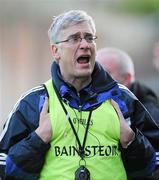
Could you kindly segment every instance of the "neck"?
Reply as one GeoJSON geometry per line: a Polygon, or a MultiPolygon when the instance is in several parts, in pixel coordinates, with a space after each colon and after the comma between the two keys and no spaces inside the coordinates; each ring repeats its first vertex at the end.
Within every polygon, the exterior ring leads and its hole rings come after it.
{"type": "Polygon", "coordinates": [[[65,81],[72,85],[77,91],[78,92],[85,87],[90,83],[92,79],[91,80],[91,76],[88,77],[76,78],[69,80],[71,79],[67,80],[69,79],[65,79],[65,81]]]}

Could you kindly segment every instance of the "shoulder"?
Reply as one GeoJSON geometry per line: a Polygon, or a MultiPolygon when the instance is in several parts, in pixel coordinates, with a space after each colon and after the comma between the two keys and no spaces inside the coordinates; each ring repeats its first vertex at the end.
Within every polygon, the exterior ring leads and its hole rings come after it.
{"type": "Polygon", "coordinates": [[[35,97],[38,97],[47,93],[45,88],[44,85],[40,85],[38,86],[37,86],[29,90],[22,94],[19,100],[29,100],[35,97]]]}
{"type": "Polygon", "coordinates": [[[126,99],[134,101],[134,100],[138,100],[138,99],[132,91],[131,91],[125,86],[119,83],[118,82],[118,86],[121,92],[122,96],[126,99]]]}
{"type": "Polygon", "coordinates": [[[122,104],[125,104],[127,108],[127,113],[123,115],[127,117],[128,116],[133,116],[133,115],[136,110],[136,108],[141,109],[139,110],[143,109],[142,106],[140,102],[137,98],[128,88],[121,84],[118,84],[118,86],[120,91],[120,95],[119,97],[122,102],[122,104]]]}
{"type": "Polygon", "coordinates": [[[42,85],[35,87],[23,93],[18,100],[13,109],[18,109],[19,106],[21,106],[25,105],[33,107],[37,105],[39,103],[41,95],[42,96],[46,96],[44,95],[48,93],[47,92],[44,86],[42,85]]]}
{"type": "Polygon", "coordinates": [[[46,96],[47,92],[44,86],[42,85],[35,87],[29,90],[22,94],[14,106],[10,113],[8,117],[8,121],[11,121],[9,120],[14,119],[14,121],[19,121],[20,119],[24,119],[30,121],[32,121],[38,119],[39,114],[40,110],[39,104],[41,103],[41,99],[42,99],[46,96]]]}
{"type": "Polygon", "coordinates": [[[159,106],[159,100],[157,95],[152,88],[149,87],[144,84],[141,83],[137,81],[136,81],[131,85],[130,89],[138,98],[143,104],[148,103],[153,103],[159,106]]]}
{"type": "Polygon", "coordinates": [[[17,101],[9,114],[4,126],[0,139],[1,140],[4,138],[4,141],[7,141],[4,137],[8,138],[8,137],[12,136],[16,137],[18,133],[26,134],[23,132],[29,132],[33,130],[38,125],[39,115],[39,105],[41,97],[45,96],[46,92],[47,93],[44,86],[42,85],[41,85],[27,91],[23,94],[21,96],[18,101],[17,101]],[[18,127],[17,125],[18,123],[18,127]]]}

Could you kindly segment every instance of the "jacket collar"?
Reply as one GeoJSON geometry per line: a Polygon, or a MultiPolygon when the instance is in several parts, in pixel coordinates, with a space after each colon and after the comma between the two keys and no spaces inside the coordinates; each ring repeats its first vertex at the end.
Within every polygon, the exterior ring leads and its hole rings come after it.
{"type": "MultiPolygon", "coordinates": [[[[99,63],[96,62],[95,65],[94,70],[92,74],[92,80],[91,84],[90,84],[82,90],[90,90],[95,93],[98,93],[109,90],[110,89],[116,85],[117,85],[117,82],[114,80],[112,78],[102,67],[99,63]]],[[[72,88],[74,88],[73,87],[63,80],[62,76],[61,75],[58,63],[55,61],[53,61],[52,68],[51,67],[51,72],[52,78],[58,90],[60,90],[61,86],[63,85],[68,86],[72,88]]]]}
{"type": "Polygon", "coordinates": [[[92,74],[92,80],[90,84],[84,88],[77,94],[77,92],[73,86],[64,81],[61,75],[58,63],[55,60],[52,65],[51,71],[53,83],[54,83],[62,99],[67,102],[70,106],[79,110],[88,110],[92,108],[94,108],[98,106],[103,102],[109,99],[114,99],[118,103],[121,108],[121,110],[125,111],[125,104],[123,107],[123,103],[119,98],[121,94],[120,90],[116,81],[112,79],[112,78],[96,61],[95,65],[94,70],[92,74]]]}

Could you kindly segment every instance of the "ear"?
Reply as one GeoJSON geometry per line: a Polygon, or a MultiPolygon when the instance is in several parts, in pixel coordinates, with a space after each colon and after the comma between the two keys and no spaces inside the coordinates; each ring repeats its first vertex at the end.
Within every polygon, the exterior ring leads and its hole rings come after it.
{"type": "Polygon", "coordinates": [[[132,77],[130,73],[126,73],[124,76],[124,78],[122,84],[129,88],[130,84],[131,86],[132,77]]]}
{"type": "Polygon", "coordinates": [[[55,58],[56,60],[60,59],[60,57],[58,51],[58,46],[56,44],[52,44],[51,47],[51,53],[54,59],[55,58]]]}

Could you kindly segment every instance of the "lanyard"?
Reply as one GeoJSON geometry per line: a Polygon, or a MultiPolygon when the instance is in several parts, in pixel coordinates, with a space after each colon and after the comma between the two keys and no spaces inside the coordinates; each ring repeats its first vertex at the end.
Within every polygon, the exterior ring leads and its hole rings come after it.
{"type": "Polygon", "coordinates": [[[58,92],[56,87],[54,83],[53,82],[53,86],[54,88],[56,93],[62,107],[69,121],[71,127],[76,138],[77,142],[79,146],[79,148],[78,153],[82,160],[83,158],[84,160],[85,153],[84,153],[86,141],[89,127],[91,117],[92,113],[92,110],[90,110],[88,117],[87,124],[84,137],[83,142],[83,144],[81,144],[80,140],[74,126],[68,113],[61,99],[59,92],[58,92]]]}

